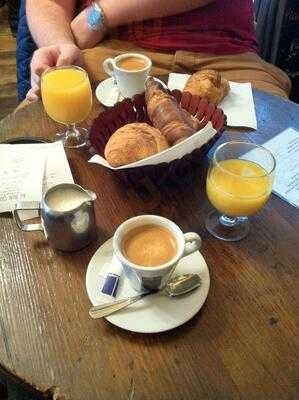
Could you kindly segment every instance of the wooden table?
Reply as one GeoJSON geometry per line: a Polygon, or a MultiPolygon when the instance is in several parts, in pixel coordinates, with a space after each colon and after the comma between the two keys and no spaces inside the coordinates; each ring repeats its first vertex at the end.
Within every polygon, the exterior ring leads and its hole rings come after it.
{"type": "MultiPolygon", "coordinates": [[[[68,154],[75,181],[97,193],[96,212],[99,237],[97,242],[80,252],[71,254],[57,252],[50,248],[39,233],[24,233],[19,231],[9,215],[1,215],[0,230],[1,249],[0,258],[0,362],[3,370],[34,387],[44,394],[55,393],[56,397],[78,400],[113,399],[164,399],[197,399],[299,400],[299,238],[298,234],[299,222],[298,210],[274,196],[257,216],[252,218],[251,234],[239,243],[224,243],[213,238],[204,230],[204,219],[210,207],[204,192],[204,169],[191,186],[171,188],[163,192],[150,187],[147,193],[136,190],[126,190],[101,167],[86,163],[88,156],[82,151],[72,150],[68,154]],[[117,226],[129,217],[148,212],[162,215],[172,219],[186,231],[192,230],[202,234],[204,244],[202,252],[209,266],[211,277],[211,288],[206,304],[194,318],[183,326],[167,333],[152,335],[135,334],[118,329],[104,320],[91,320],[88,315],[89,302],[85,289],[85,273],[89,260],[99,245],[112,236],[117,226]]],[[[226,134],[224,138],[241,137],[260,143],[289,126],[299,127],[299,107],[293,103],[256,91],[254,95],[257,111],[259,131],[226,134]]],[[[44,115],[41,105],[37,103],[9,116],[0,123],[0,140],[12,137],[28,135],[51,137],[58,127],[44,115]]]]}

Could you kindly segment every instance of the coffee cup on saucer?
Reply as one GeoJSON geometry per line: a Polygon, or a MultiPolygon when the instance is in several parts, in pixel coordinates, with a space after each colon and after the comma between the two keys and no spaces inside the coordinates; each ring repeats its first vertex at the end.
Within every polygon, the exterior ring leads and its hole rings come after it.
{"type": "Polygon", "coordinates": [[[121,224],[116,231],[113,238],[113,249],[116,257],[122,265],[125,274],[129,280],[131,285],[136,291],[149,290],[160,290],[164,288],[166,284],[178,263],[182,258],[200,249],[201,247],[201,237],[196,233],[188,233],[184,234],[178,226],[173,222],[163,217],[151,215],[142,215],[128,220],[121,224]]]}
{"type": "Polygon", "coordinates": [[[103,61],[103,68],[106,73],[115,79],[116,83],[121,95],[126,98],[132,98],[136,94],[144,93],[144,88],[145,82],[149,74],[152,64],[150,59],[142,54],[134,53],[126,53],[113,58],[109,58],[103,61]]]}

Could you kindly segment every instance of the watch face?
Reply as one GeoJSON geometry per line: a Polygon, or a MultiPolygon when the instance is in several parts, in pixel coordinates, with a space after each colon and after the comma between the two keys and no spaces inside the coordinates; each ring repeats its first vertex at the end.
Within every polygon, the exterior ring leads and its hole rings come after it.
{"type": "Polygon", "coordinates": [[[92,6],[89,7],[87,11],[87,21],[89,29],[96,31],[100,30],[103,24],[103,20],[102,15],[100,8],[98,8],[92,5],[92,6]]]}

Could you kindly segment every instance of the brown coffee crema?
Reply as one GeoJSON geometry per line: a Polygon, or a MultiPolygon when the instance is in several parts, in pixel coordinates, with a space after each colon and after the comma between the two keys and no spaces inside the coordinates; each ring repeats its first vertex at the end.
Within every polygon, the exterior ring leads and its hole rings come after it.
{"type": "Polygon", "coordinates": [[[116,62],[117,67],[128,71],[135,71],[142,70],[147,66],[147,62],[143,59],[138,57],[130,56],[129,57],[123,58],[116,62]]]}
{"type": "Polygon", "coordinates": [[[153,224],[149,224],[134,228],[126,234],[122,242],[122,251],[124,256],[131,262],[137,265],[147,267],[153,267],[162,265],[172,260],[177,253],[177,243],[173,234],[167,229],[158,225],[153,224]]]}

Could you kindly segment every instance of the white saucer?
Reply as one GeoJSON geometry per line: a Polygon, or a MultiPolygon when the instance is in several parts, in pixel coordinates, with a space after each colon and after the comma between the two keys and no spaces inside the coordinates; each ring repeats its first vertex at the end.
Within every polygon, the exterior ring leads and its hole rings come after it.
{"type": "MultiPolygon", "coordinates": [[[[95,94],[99,102],[105,106],[110,107],[114,106],[117,102],[121,101],[125,98],[119,93],[117,86],[113,77],[110,77],[105,80],[101,82],[100,82],[95,91],[95,94]]],[[[162,81],[157,78],[153,78],[160,83],[166,88],[167,88],[166,84],[162,81]]]]}
{"type": "MultiPolygon", "coordinates": [[[[174,298],[170,298],[164,295],[159,293],[148,296],[127,308],[117,312],[105,318],[111,323],[119,327],[130,331],[142,333],[156,333],[166,331],[177,327],[183,324],[189,320],[200,310],[206,299],[208,294],[210,283],[209,271],[205,261],[201,253],[197,251],[181,260],[176,269],[175,274],[190,273],[198,273],[203,281],[201,286],[188,294],[174,298]]],[[[86,286],[88,297],[93,305],[97,305],[104,301],[99,289],[101,278],[105,273],[105,269],[109,270],[109,264],[111,264],[113,256],[112,237],[100,247],[93,256],[88,265],[86,276],[86,286]]],[[[137,294],[131,287],[128,280],[123,274],[121,278],[121,283],[118,290],[117,298],[121,298],[137,294]]]]}

